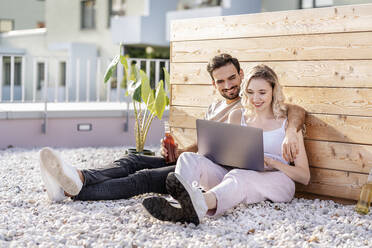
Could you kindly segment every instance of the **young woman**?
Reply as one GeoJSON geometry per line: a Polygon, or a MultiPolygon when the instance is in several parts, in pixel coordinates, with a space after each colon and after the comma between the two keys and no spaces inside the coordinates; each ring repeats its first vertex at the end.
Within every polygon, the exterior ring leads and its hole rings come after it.
{"type": "Polygon", "coordinates": [[[152,197],[144,200],[143,205],[150,214],[156,218],[167,221],[193,223],[197,225],[205,215],[216,216],[241,203],[251,204],[266,200],[270,200],[274,202],[290,202],[295,192],[295,181],[307,185],[310,179],[309,167],[303,140],[302,131],[296,133],[299,141],[299,153],[294,162],[294,166],[290,165],[282,158],[281,145],[285,136],[286,123],[286,109],[284,103],[284,98],[275,72],[266,65],[258,65],[252,69],[247,81],[243,83],[240,93],[244,109],[238,109],[230,113],[229,118],[230,123],[263,128],[265,172],[240,169],[229,170],[196,153],[184,153],[179,157],[176,167],[175,172],[168,175],[166,184],[168,192],[180,203],[181,208],[172,207],[165,199],[158,197],[152,197]],[[207,191],[203,193],[200,186],[207,191]]]}

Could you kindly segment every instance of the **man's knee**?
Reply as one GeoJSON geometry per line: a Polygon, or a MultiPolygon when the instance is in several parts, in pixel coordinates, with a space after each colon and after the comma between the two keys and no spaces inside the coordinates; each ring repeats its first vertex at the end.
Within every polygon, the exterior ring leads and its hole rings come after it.
{"type": "Polygon", "coordinates": [[[133,161],[139,161],[140,159],[140,155],[136,154],[128,154],[127,156],[122,159],[127,159],[133,161]]]}
{"type": "Polygon", "coordinates": [[[114,161],[113,164],[120,167],[125,165],[130,164],[137,163],[139,160],[140,159],[138,155],[136,154],[129,154],[119,159],[114,161]]]}

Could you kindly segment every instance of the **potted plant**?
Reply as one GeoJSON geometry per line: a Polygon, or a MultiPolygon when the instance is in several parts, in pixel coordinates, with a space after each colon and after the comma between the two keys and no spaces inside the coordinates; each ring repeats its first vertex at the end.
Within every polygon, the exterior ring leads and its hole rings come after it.
{"type": "Polygon", "coordinates": [[[131,65],[129,70],[128,57],[121,54],[116,55],[109,65],[105,73],[104,78],[105,84],[110,79],[114,70],[115,70],[119,63],[123,66],[124,75],[123,80],[121,83],[122,88],[126,88],[126,95],[131,97],[134,110],[135,120],[135,131],[136,149],[128,149],[127,153],[136,153],[150,155],[154,155],[154,152],[144,149],[146,138],[152,122],[156,116],[160,120],[162,119],[165,107],[169,105],[169,99],[168,95],[170,87],[169,74],[165,68],[163,68],[164,74],[164,80],[158,81],[154,89],[151,87],[149,78],[144,71],[139,69],[135,65],[131,65]]]}

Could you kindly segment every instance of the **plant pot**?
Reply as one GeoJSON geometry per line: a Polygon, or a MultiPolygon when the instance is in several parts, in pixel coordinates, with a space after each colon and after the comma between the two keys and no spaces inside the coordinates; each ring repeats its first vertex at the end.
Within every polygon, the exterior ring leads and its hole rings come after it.
{"type": "Polygon", "coordinates": [[[155,152],[151,151],[152,150],[145,149],[141,152],[137,152],[135,148],[128,148],[130,149],[126,149],[125,154],[126,155],[131,154],[146,155],[151,156],[155,156],[155,152]]]}

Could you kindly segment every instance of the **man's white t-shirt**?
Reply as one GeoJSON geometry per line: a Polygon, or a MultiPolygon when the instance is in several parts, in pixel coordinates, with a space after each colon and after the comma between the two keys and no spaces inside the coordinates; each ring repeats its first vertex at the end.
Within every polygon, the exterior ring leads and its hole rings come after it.
{"type": "Polygon", "coordinates": [[[236,109],[240,109],[242,108],[241,101],[240,99],[232,103],[228,104],[227,105],[226,100],[222,99],[224,100],[219,100],[213,103],[209,106],[207,111],[205,115],[205,119],[207,120],[211,120],[219,122],[227,122],[229,114],[234,110],[236,109]]]}

